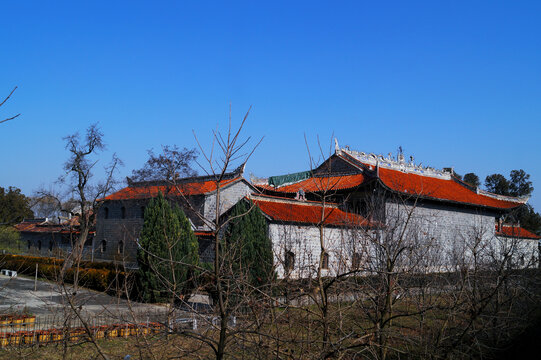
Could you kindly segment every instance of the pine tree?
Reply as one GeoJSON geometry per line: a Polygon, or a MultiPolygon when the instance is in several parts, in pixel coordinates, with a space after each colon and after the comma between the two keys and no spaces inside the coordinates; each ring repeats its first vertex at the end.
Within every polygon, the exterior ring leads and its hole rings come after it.
{"type": "Polygon", "coordinates": [[[232,209],[231,216],[234,220],[232,220],[228,230],[228,240],[229,244],[237,249],[238,260],[233,264],[237,271],[246,273],[247,279],[249,284],[255,287],[262,287],[267,285],[274,279],[273,260],[272,245],[268,235],[268,228],[267,223],[260,209],[251,202],[241,201],[232,209]]]}
{"type": "Polygon", "coordinates": [[[176,205],[172,208],[160,191],[156,198],[152,199],[145,210],[143,227],[139,239],[139,248],[137,256],[139,266],[138,281],[142,299],[147,302],[159,302],[170,301],[179,297],[188,295],[191,290],[191,279],[194,274],[193,267],[198,264],[198,241],[192,231],[190,223],[181,209],[176,205]]]}

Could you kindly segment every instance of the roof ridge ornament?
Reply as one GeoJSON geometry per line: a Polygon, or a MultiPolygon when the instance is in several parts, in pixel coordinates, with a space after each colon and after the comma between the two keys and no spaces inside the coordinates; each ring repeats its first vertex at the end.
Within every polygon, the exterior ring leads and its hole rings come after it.
{"type": "Polygon", "coordinates": [[[368,154],[345,148],[341,148],[340,151],[345,154],[346,154],[363,163],[371,165],[377,168],[381,167],[404,172],[418,174],[418,175],[434,177],[449,180],[451,179],[451,173],[428,166],[424,167],[423,168],[422,163],[416,164],[413,161],[413,155],[410,162],[405,161],[405,157],[403,154],[399,154],[395,160],[392,156],[384,157],[385,156],[371,153],[368,154]]]}

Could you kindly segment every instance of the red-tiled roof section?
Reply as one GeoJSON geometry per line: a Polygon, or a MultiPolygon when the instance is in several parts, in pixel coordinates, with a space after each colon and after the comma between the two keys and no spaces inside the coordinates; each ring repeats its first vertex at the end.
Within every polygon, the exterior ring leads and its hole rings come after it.
{"type": "MultiPolygon", "coordinates": [[[[68,223],[60,224],[40,223],[32,221],[24,221],[20,223],[15,225],[14,224],[15,229],[21,232],[30,233],[58,233],[67,234],[72,233],[77,234],[79,233],[78,226],[70,227],[68,223]]],[[[96,231],[90,231],[89,234],[94,234],[96,231]]]]}
{"type": "Polygon", "coordinates": [[[521,227],[509,225],[503,225],[500,232],[498,229],[498,224],[496,224],[496,235],[508,237],[521,238],[537,240],[541,239],[541,237],[521,227]]]}
{"type": "Polygon", "coordinates": [[[60,232],[65,228],[61,225],[42,225],[38,223],[32,222],[24,222],[14,225],[15,229],[16,229],[21,232],[38,232],[47,233],[56,232],[60,232]]]}
{"type": "Polygon", "coordinates": [[[477,193],[451,179],[442,179],[394,170],[381,167],[379,169],[379,177],[386,186],[395,191],[414,196],[426,197],[462,203],[465,203],[494,208],[509,209],[522,205],[522,203],[503,200],[477,193]]]}
{"type": "MultiPolygon", "coordinates": [[[[104,198],[104,200],[117,200],[140,199],[144,199],[156,197],[160,191],[165,195],[180,196],[181,192],[185,196],[197,195],[211,192],[216,190],[216,181],[202,181],[198,182],[182,183],[175,186],[156,185],[148,186],[129,186],[110,195],[104,198]]],[[[220,184],[221,187],[236,181],[238,181],[243,178],[239,176],[233,179],[223,180],[220,184]]]]}
{"type": "Polygon", "coordinates": [[[324,177],[313,177],[300,181],[296,183],[282,186],[276,188],[270,185],[255,185],[262,189],[285,193],[297,193],[301,188],[306,192],[318,192],[340,190],[354,188],[361,185],[365,180],[365,176],[362,174],[357,174],[353,175],[336,176],[324,177]]]}
{"type": "Polygon", "coordinates": [[[213,232],[211,231],[195,231],[194,234],[195,236],[200,237],[208,237],[213,236],[213,232]]]}
{"type": "MultiPolygon", "coordinates": [[[[323,207],[320,203],[314,202],[305,202],[288,199],[265,196],[255,196],[251,198],[255,205],[259,207],[267,216],[276,221],[290,222],[308,224],[317,224],[321,223],[321,219],[323,207]]],[[[377,225],[357,214],[347,213],[333,205],[325,206],[324,217],[324,224],[338,226],[354,226],[373,227],[377,225]]]]}

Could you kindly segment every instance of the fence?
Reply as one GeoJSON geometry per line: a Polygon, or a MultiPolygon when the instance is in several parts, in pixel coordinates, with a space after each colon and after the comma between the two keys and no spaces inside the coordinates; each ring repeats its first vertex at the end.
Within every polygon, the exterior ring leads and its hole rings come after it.
{"type": "MultiPolygon", "coordinates": [[[[44,345],[66,341],[75,342],[88,341],[91,333],[95,339],[113,338],[174,332],[180,329],[190,329],[196,331],[215,326],[220,322],[218,317],[175,310],[170,313],[167,309],[126,313],[121,316],[110,314],[95,315],[88,313],[76,318],[72,312],[67,317],[61,314],[41,316],[7,315],[0,316],[0,347],[31,345],[44,345]]],[[[232,327],[236,326],[236,317],[227,320],[232,327]]]]}
{"type": "Polygon", "coordinates": [[[57,314],[53,314],[37,316],[11,315],[0,316],[0,333],[10,333],[20,331],[37,331],[53,329],[61,329],[84,328],[85,324],[90,327],[106,326],[122,324],[147,324],[153,322],[166,324],[171,317],[165,308],[164,310],[148,310],[136,312],[125,312],[116,314],[110,313],[99,314],[82,312],[80,318],[71,313],[65,315],[62,310],[57,314]]]}

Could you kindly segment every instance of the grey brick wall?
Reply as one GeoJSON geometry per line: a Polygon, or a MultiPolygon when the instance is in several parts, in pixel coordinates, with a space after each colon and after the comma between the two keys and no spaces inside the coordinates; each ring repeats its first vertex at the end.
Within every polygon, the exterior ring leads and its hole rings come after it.
{"type": "MultiPolygon", "coordinates": [[[[225,187],[220,190],[220,216],[227,211],[241,199],[251,193],[251,189],[245,182],[240,181],[229,186],[225,187]]],[[[204,214],[205,218],[214,221],[216,208],[216,192],[210,194],[205,198],[204,209],[204,214]]],[[[203,230],[211,230],[208,225],[203,227],[203,230]]]]}
{"type": "MultiPolygon", "coordinates": [[[[96,237],[94,243],[94,260],[108,260],[123,261],[134,264],[136,263],[137,245],[137,240],[143,225],[143,208],[147,206],[150,199],[137,200],[107,201],[100,207],[96,229],[96,237]]],[[[171,200],[182,208],[197,230],[211,230],[196,213],[203,214],[209,219],[213,219],[216,196],[214,192],[206,196],[202,195],[188,197],[189,204],[183,199],[178,198],[171,200]]],[[[221,206],[220,210],[222,214],[229,209],[248,193],[250,188],[246,183],[241,181],[231,185],[221,190],[221,206]]],[[[200,240],[200,256],[203,261],[212,261],[214,255],[213,244],[206,240],[200,240]]]]}
{"type": "Polygon", "coordinates": [[[101,207],[99,211],[96,227],[96,237],[94,243],[94,259],[99,260],[109,260],[124,261],[128,263],[136,263],[137,239],[143,224],[143,214],[144,208],[149,202],[145,200],[126,200],[124,201],[106,201],[101,207]]]}
{"type": "Polygon", "coordinates": [[[471,259],[471,244],[475,241],[479,240],[488,255],[488,248],[496,246],[495,235],[495,224],[497,213],[489,210],[477,209],[447,203],[425,202],[420,201],[415,204],[408,202],[392,201],[388,200],[386,204],[385,223],[387,227],[386,232],[394,231],[392,235],[398,239],[400,235],[404,241],[411,241],[413,246],[422,249],[430,248],[431,252],[426,252],[426,261],[432,267],[439,267],[439,271],[452,270],[460,263],[468,263],[471,259]],[[405,232],[400,231],[406,227],[405,232]],[[428,259],[429,255],[433,259],[428,259]]]}

